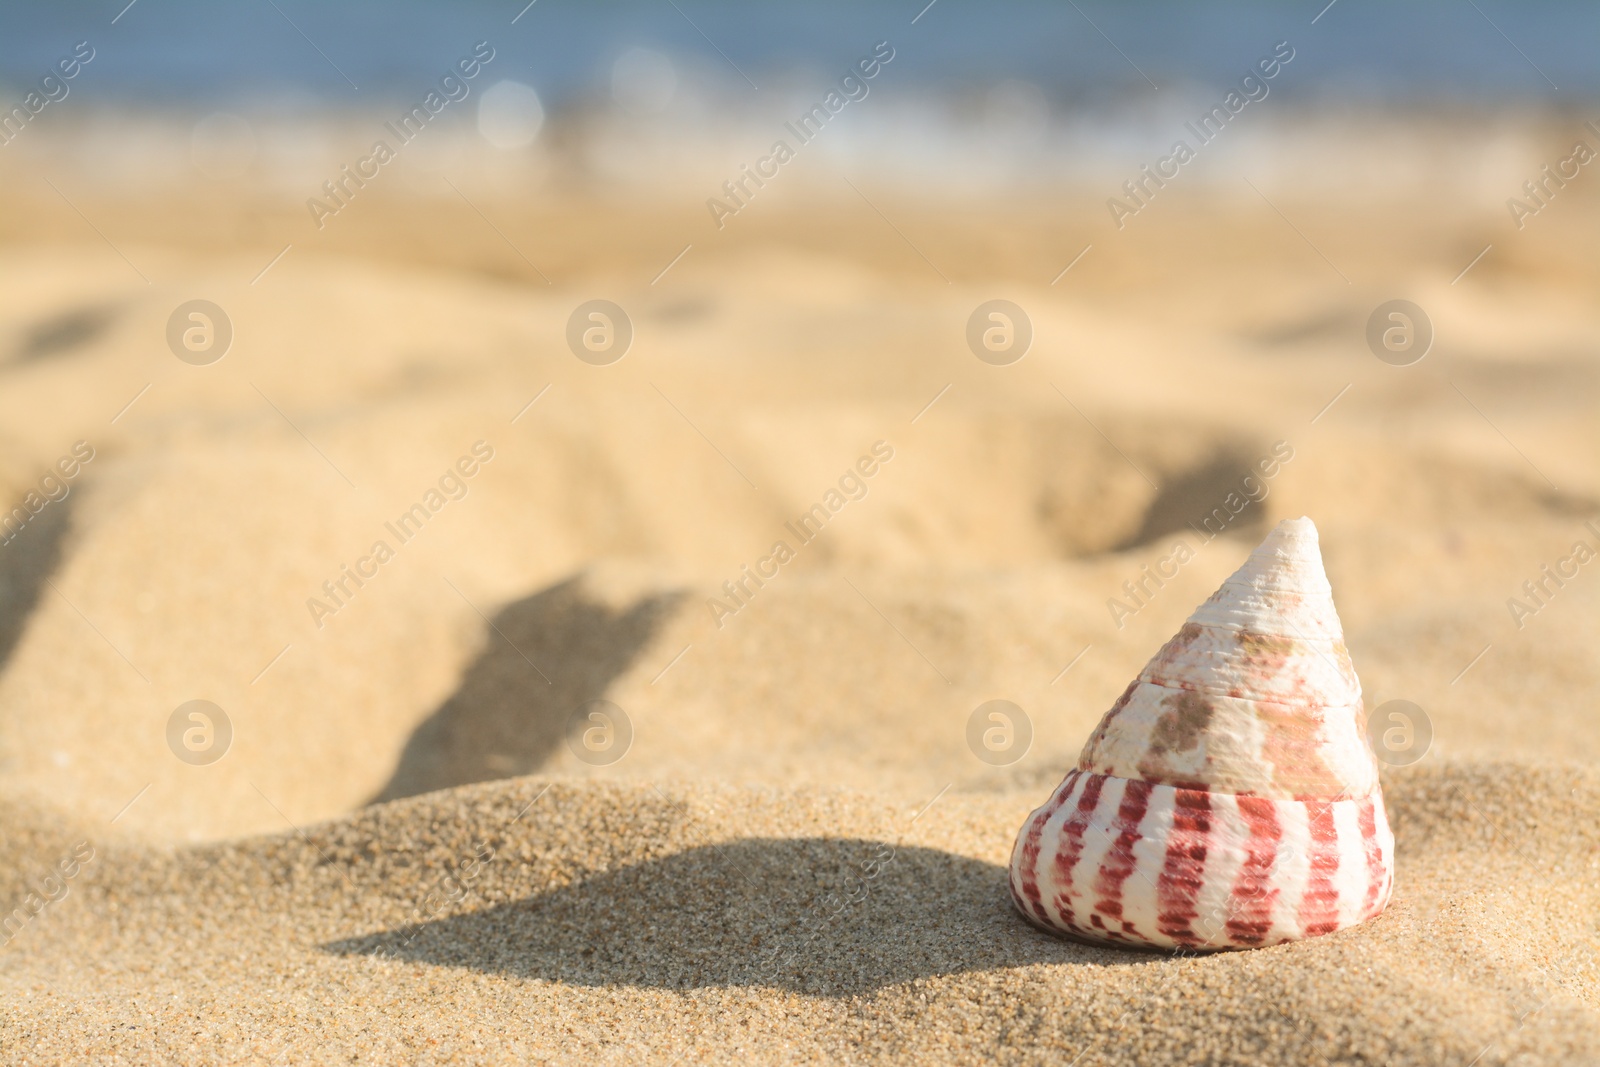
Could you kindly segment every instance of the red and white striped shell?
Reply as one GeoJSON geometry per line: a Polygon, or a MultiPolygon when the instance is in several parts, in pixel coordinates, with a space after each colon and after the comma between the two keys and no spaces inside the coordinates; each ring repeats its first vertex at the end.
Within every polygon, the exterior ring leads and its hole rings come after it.
{"type": "Polygon", "coordinates": [[[1373,751],[1365,735],[1360,690],[1345,644],[1310,518],[1283,521],[1152,659],[1102,719],[1072,770],[1047,803],[1027,818],[1014,847],[1010,870],[1011,895],[1024,917],[1052,932],[1099,943],[1176,950],[1211,950],[1256,947],[1318,936],[1372,919],[1387,905],[1393,883],[1393,838],[1386,819],[1373,751]]]}

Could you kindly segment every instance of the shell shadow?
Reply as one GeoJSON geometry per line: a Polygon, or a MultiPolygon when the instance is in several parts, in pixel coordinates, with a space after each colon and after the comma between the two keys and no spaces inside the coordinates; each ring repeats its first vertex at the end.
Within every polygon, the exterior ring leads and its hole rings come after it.
{"type": "Polygon", "coordinates": [[[679,594],[650,595],[620,610],[588,596],[581,574],[506,606],[491,619],[487,646],[467,669],[457,690],[413,731],[390,778],[370,804],[460,785],[535,772],[565,739],[571,712],[582,703],[602,696],[608,684],[626,670],[680,598],[679,594]]]}
{"type": "Polygon", "coordinates": [[[823,996],[851,996],[922,978],[1047,963],[1104,966],[1159,966],[1159,958],[1067,942],[1036,930],[1015,913],[1007,895],[1005,867],[942,851],[866,839],[754,839],[696,848],[588,877],[571,885],[525,899],[323,945],[324,950],[343,955],[370,955],[593,987],[621,985],[678,990],[715,986],[766,986],[823,996]]]}

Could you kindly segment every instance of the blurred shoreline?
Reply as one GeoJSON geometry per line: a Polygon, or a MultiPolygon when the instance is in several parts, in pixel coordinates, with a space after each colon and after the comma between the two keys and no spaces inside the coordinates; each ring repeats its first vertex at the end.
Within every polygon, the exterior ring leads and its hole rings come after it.
{"type": "Polygon", "coordinates": [[[1161,160],[1188,114],[1166,106],[1134,123],[1052,122],[1026,137],[941,111],[922,128],[913,113],[890,123],[903,139],[867,136],[872,95],[839,115],[734,213],[722,212],[729,176],[761,158],[782,126],[762,117],[725,116],[715,127],[599,112],[545,117],[532,143],[504,150],[482,137],[469,106],[445,109],[357,188],[346,175],[384,135],[392,113],[255,114],[94,109],[46,114],[0,152],[0,193],[17,208],[0,215],[0,241],[12,247],[89,244],[115,260],[115,249],[204,249],[258,261],[246,281],[289,245],[295,260],[320,253],[430,264],[548,285],[633,273],[647,282],[691,245],[690,262],[776,247],[861,257],[876,269],[933,279],[991,278],[1102,294],[1121,303],[1139,303],[1175,270],[1192,277],[1196,255],[1243,277],[1273,277],[1279,261],[1242,253],[1249,243],[1198,239],[1199,231],[1252,233],[1296,262],[1314,258],[1307,237],[1350,273],[1396,285],[1420,262],[1449,282],[1491,244],[1496,251],[1473,269],[1485,278],[1504,271],[1553,278],[1564,288],[1593,275],[1594,265],[1567,236],[1600,212],[1600,180],[1573,160],[1576,143],[1600,148],[1600,140],[1582,111],[1429,109],[1406,112],[1299,110],[1270,97],[1246,110],[1154,192],[1139,168],[1161,160]],[[326,187],[335,177],[356,192],[335,204],[326,187]],[[1144,200],[1128,213],[1130,178],[1144,200]]]}
{"type": "MultiPolygon", "coordinates": [[[[1590,124],[1600,119],[1600,106],[1512,106],[1483,110],[1456,103],[1401,108],[1292,103],[1271,96],[1236,115],[1226,129],[1198,139],[1192,123],[1220,108],[1226,90],[1089,114],[1053,113],[1010,82],[965,107],[949,102],[889,102],[868,95],[804,141],[804,159],[782,169],[784,186],[793,173],[838,171],[885,184],[959,195],[1011,190],[1032,192],[1107,182],[1109,195],[1144,164],[1185,139],[1206,158],[1182,169],[1183,181],[1228,183],[1244,172],[1259,182],[1327,187],[1423,185],[1448,194],[1513,195],[1527,170],[1567,154],[1575,138],[1597,139],[1590,124]]],[[[782,138],[794,143],[793,118],[812,110],[830,87],[826,83],[789,97],[774,110],[726,110],[715,116],[632,116],[602,107],[536,115],[530,143],[502,149],[483,137],[477,98],[443,110],[409,141],[398,139],[393,124],[416,100],[374,109],[127,108],[64,100],[0,147],[0,182],[31,167],[60,166],[105,183],[241,182],[286,195],[315,195],[328,175],[381,140],[404,145],[415,186],[438,174],[515,174],[523,180],[547,178],[646,195],[720,194],[723,181],[782,138]]],[[[493,68],[485,68],[477,90],[497,85],[493,68]]]]}

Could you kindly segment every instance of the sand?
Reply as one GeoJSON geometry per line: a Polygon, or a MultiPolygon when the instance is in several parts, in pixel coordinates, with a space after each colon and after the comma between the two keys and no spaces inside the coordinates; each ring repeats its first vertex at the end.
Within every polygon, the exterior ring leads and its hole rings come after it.
{"type": "Polygon", "coordinates": [[[1588,564],[1518,626],[1506,601],[1596,533],[1597,268],[1563,237],[1600,221],[1600,204],[1579,188],[1561,204],[1568,223],[1506,238],[1492,204],[1270,189],[1317,249],[1258,202],[1196,185],[1120,236],[1060,200],[951,202],[871,187],[915,249],[847,189],[798,179],[712,238],[692,211],[550,182],[529,198],[492,184],[463,187],[521,253],[459,201],[417,198],[397,181],[311,240],[294,196],[199,188],[186,203],[74,175],[71,211],[25,168],[0,183],[14,210],[0,220],[0,496],[18,501],[80,440],[95,456],[0,555],[0,905],[26,918],[0,951],[0,1049],[8,1062],[833,1062],[1582,1064],[1600,1047],[1600,727],[1595,716],[1597,572],[1588,564]],[[1406,698],[1427,710],[1434,739],[1420,762],[1384,772],[1399,867],[1394,903],[1379,921],[1309,943],[1192,959],[1123,953],[1053,940],[1009,912],[1003,870],[1017,826],[1069,767],[1092,726],[1145,660],[1278,518],[1312,515],[1369,705],[1406,698]],[[877,445],[892,450],[852,500],[742,605],[725,592],[877,445]],[[1370,309],[1401,294],[1429,309],[1439,340],[1416,367],[1382,365],[1360,339],[1370,309]],[[1009,368],[979,363],[962,340],[971,308],[1000,295],[1029,310],[1035,347],[1009,368]],[[596,297],[628,308],[637,332],[627,357],[606,368],[579,362],[562,339],[573,307],[596,297]],[[202,296],[226,308],[236,334],[226,358],[203,368],[176,361],[163,336],[173,308],[202,296]],[[1034,739],[1016,764],[993,768],[966,747],[967,716],[996,697],[1026,709],[1034,739]],[[217,763],[183,763],[166,740],[173,709],[200,698],[224,708],[234,738],[217,763]],[[1281,441],[1291,452],[1263,499],[1205,542],[1191,528],[1281,441]],[[598,699],[623,709],[632,743],[615,763],[586,762],[573,710],[598,699]],[[493,451],[410,539],[388,531],[480,442],[493,451]],[[1123,590],[1184,540],[1197,550],[1173,579],[1135,606],[1123,590]],[[381,539],[394,553],[337,606],[322,590],[381,539]],[[1454,285],[1459,269],[1490,240],[1499,249],[1454,285]],[[1088,242],[1095,249],[1056,286],[1050,280],[1088,242]]]}
{"type": "Polygon", "coordinates": [[[1573,917],[1593,914],[1600,783],[1593,774],[1490,767],[1417,773],[1392,789],[1406,889],[1382,920],[1365,929],[1266,950],[1184,959],[1077,946],[1019,924],[1003,894],[1008,844],[993,829],[1027,814],[1019,796],[945,796],[925,811],[852,790],[587,783],[524,778],[407,798],[305,831],[170,852],[106,846],[46,917],[33,949],[7,967],[8,1042],[33,1052],[15,1061],[368,1061],[831,1062],[904,1058],[941,1062],[1314,1062],[1578,1062],[1600,1037],[1591,1001],[1597,973],[1591,936],[1573,917]],[[1528,806],[1570,812],[1570,818],[1528,818],[1528,806]]]}

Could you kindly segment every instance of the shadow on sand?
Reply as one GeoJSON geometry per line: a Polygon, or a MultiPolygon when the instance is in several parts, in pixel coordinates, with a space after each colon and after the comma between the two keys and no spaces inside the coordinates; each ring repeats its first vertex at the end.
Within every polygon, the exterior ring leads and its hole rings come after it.
{"type": "Polygon", "coordinates": [[[1242,487],[1245,476],[1255,473],[1250,456],[1242,452],[1229,450],[1216,456],[1202,466],[1167,477],[1157,495],[1146,510],[1140,529],[1114,549],[1123,550],[1150,544],[1171,534],[1194,533],[1219,508],[1228,519],[1225,526],[1229,533],[1247,532],[1252,538],[1262,535],[1265,525],[1266,513],[1259,503],[1250,500],[1242,487]],[[1225,508],[1230,494],[1238,501],[1247,501],[1236,515],[1225,508]]]}
{"type": "Polygon", "coordinates": [[[344,955],[378,954],[393,958],[587,986],[624,985],[681,990],[709,986],[770,986],[812,995],[850,996],[921,978],[1042,963],[1143,966],[1159,963],[1159,958],[1061,941],[1026,925],[1009,904],[1005,868],[938,850],[857,839],[756,839],[701,847],[605,873],[520,901],[327,944],[325,950],[344,955]]]}
{"type": "Polygon", "coordinates": [[[92,304],[72,308],[36,322],[27,331],[4,362],[22,364],[57,356],[69,355],[99,340],[116,321],[121,309],[114,304],[92,304]]]}
{"type": "MultiPolygon", "coordinates": [[[[71,494],[60,500],[49,504],[5,541],[9,528],[0,522],[0,669],[4,668],[26,628],[27,622],[46,588],[46,582],[60,565],[66,537],[70,530],[76,494],[71,494]]],[[[0,514],[0,520],[12,512],[8,511],[0,514]]],[[[19,508],[26,515],[26,508],[19,508]]]]}
{"type": "Polygon", "coordinates": [[[492,620],[486,648],[468,668],[458,689],[413,732],[389,781],[371,802],[375,803],[470,783],[535,772],[566,738],[569,717],[580,704],[601,697],[610,683],[627,669],[679,598],[675,593],[647,597],[620,611],[586,596],[581,576],[571,578],[505,607],[492,620]]]}

